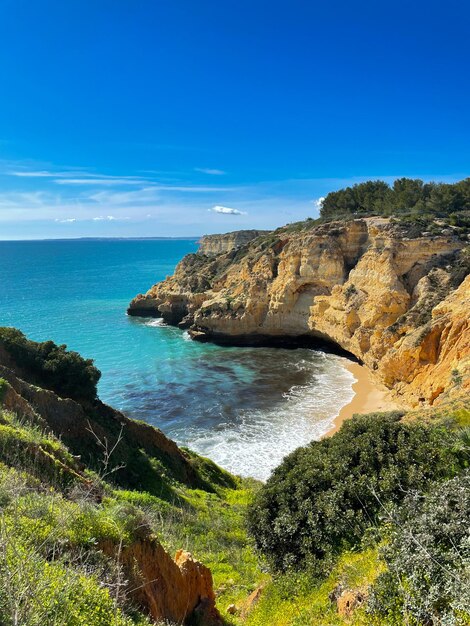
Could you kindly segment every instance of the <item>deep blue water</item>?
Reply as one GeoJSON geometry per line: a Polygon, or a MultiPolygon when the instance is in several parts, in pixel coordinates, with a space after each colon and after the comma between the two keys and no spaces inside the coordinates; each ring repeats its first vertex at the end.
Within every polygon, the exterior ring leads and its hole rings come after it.
{"type": "Polygon", "coordinates": [[[94,359],[102,374],[99,390],[102,399],[131,416],[154,424],[179,443],[190,447],[237,473],[265,478],[289,451],[325,433],[339,408],[351,399],[353,377],[344,368],[342,358],[306,349],[289,350],[273,348],[230,348],[192,342],[182,330],[160,324],[160,320],[131,318],[126,315],[126,307],[131,298],[171,273],[179,259],[198,248],[195,240],[119,240],[75,241],[0,242],[0,325],[15,326],[35,340],[51,339],[94,359]]]}

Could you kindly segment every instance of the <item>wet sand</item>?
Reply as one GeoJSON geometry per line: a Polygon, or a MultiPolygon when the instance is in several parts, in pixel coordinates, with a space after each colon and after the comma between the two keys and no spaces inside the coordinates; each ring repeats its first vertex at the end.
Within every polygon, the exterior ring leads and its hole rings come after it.
{"type": "Polygon", "coordinates": [[[352,387],[355,394],[350,403],[343,407],[335,419],[333,427],[327,432],[325,436],[329,436],[335,433],[341,426],[345,420],[350,418],[355,414],[360,414],[381,411],[390,411],[402,408],[392,399],[390,393],[385,389],[379,387],[377,383],[373,380],[371,372],[365,367],[357,363],[349,361],[345,365],[348,370],[352,373],[356,380],[352,387]]]}

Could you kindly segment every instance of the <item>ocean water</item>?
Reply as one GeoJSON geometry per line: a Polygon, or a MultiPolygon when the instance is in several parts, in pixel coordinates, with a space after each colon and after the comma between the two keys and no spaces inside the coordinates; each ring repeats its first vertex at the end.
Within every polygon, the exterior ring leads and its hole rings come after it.
{"type": "Polygon", "coordinates": [[[53,340],[94,359],[102,374],[98,389],[102,399],[132,417],[144,420],[160,428],[175,441],[209,457],[232,472],[265,480],[287,453],[326,433],[339,409],[352,399],[353,377],[345,367],[341,357],[307,349],[255,348],[220,347],[191,341],[186,332],[164,325],[161,321],[128,317],[125,309],[131,298],[170,274],[180,259],[197,248],[196,240],[75,240],[67,241],[0,242],[0,325],[17,327],[34,340],[53,340]]]}

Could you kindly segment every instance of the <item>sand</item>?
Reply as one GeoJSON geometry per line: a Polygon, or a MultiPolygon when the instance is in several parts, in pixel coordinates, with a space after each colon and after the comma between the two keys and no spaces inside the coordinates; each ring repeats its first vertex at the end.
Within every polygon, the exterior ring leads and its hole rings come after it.
{"type": "Polygon", "coordinates": [[[355,394],[351,402],[343,407],[335,419],[333,427],[326,433],[326,437],[334,434],[341,426],[343,422],[351,417],[355,414],[367,413],[381,411],[390,411],[402,408],[391,398],[389,391],[384,388],[380,388],[375,380],[373,380],[371,372],[365,367],[348,360],[345,364],[346,368],[352,373],[356,380],[352,387],[355,394]]]}

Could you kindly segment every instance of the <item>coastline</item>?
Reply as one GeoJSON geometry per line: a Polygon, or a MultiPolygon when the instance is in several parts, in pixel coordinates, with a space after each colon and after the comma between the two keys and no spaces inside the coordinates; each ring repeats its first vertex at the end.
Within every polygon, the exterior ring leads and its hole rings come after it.
{"type": "Polygon", "coordinates": [[[389,391],[379,386],[373,378],[371,373],[366,367],[352,361],[348,361],[344,363],[347,370],[351,372],[356,380],[352,386],[354,392],[354,396],[350,402],[342,408],[334,419],[332,427],[325,433],[324,437],[330,436],[337,432],[345,420],[349,419],[355,414],[362,414],[366,413],[397,410],[403,408],[394,401],[389,391]]]}

